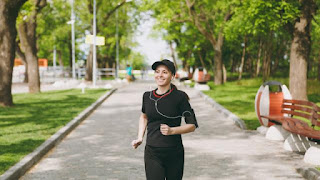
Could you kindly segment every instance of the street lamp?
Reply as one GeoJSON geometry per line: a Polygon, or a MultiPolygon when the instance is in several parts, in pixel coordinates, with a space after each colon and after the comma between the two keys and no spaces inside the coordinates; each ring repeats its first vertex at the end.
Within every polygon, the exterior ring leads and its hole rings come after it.
{"type": "Polygon", "coordinates": [[[76,78],[75,69],[75,30],[74,25],[75,21],[74,8],[74,0],[71,0],[71,20],[67,22],[69,23],[67,24],[71,24],[72,30],[72,78],[74,79],[76,78]]]}
{"type": "Polygon", "coordinates": [[[118,9],[116,9],[116,79],[120,78],[119,77],[119,49],[118,34],[118,9]]]}
{"type": "Polygon", "coordinates": [[[93,11],[94,16],[93,19],[93,85],[95,88],[96,84],[96,0],[94,0],[93,11]]]}

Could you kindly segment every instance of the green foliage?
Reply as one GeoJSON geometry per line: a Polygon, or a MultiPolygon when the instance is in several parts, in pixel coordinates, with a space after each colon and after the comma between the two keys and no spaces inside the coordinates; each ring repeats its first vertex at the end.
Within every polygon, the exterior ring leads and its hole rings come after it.
{"type": "Polygon", "coordinates": [[[317,67],[318,67],[319,63],[320,55],[319,51],[320,47],[320,35],[319,37],[320,31],[320,15],[319,13],[314,16],[314,20],[312,21],[312,25],[311,38],[312,46],[309,60],[308,65],[309,63],[308,76],[310,78],[316,78],[317,76],[318,71],[319,71],[317,67]]]}
{"type": "MultiPolygon", "coordinates": [[[[40,15],[39,15],[37,20],[38,24],[37,28],[38,42],[37,40],[38,46],[38,58],[45,58],[49,60],[49,66],[53,61],[53,50],[55,45],[57,52],[57,60],[60,55],[64,64],[61,65],[70,65],[69,63],[71,47],[71,25],[66,23],[70,20],[71,9],[70,4],[65,2],[64,0],[55,0],[48,3],[46,7],[42,10],[40,15]]],[[[76,31],[76,37],[80,32],[76,31]]],[[[79,49],[76,49],[76,52],[79,52],[79,49]]],[[[79,53],[76,54],[79,55],[79,53]]]]}
{"type": "Polygon", "coordinates": [[[8,169],[23,158],[25,156],[30,153],[47,139],[70,121],[86,108],[98,99],[101,95],[105,93],[106,91],[102,89],[86,89],[86,93],[82,94],[80,89],[76,89],[72,90],[54,91],[37,94],[17,94],[13,96],[16,105],[12,108],[0,108],[0,125],[1,129],[0,134],[0,174],[2,174],[8,169]]]}
{"type": "Polygon", "coordinates": [[[299,12],[298,5],[297,1],[283,1],[273,0],[269,1],[259,0],[244,0],[235,7],[234,13],[231,20],[227,24],[225,30],[227,40],[228,39],[236,39],[240,36],[243,36],[247,34],[258,35],[265,35],[271,31],[277,31],[282,28],[287,24],[295,20],[299,12]]]}
{"type": "Polygon", "coordinates": [[[21,8],[19,12],[19,14],[17,18],[17,24],[21,23],[24,20],[29,17],[31,13],[35,8],[35,7],[32,2],[33,1],[26,1],[21,8]]]}
{"type": "Polygon", "coordinates": [[[128,58],[128,62],[127,63],[133,66],[131,67],[134,69],[141,70],[141,69],[146,67],[147,65],[145,61],[145,57],[142,54],[133,52],[133,53],[130,54],[128,58]]]}
{"type": "MultiPolygon", "coordinates": [[[[134,44],[132,35],[139,23],[138,17],[139,19],[140,12],[135,2],[133,1],[124,4],[118,8],[118,18],[116,18],[116,11],[113,10],[123,1],[107,1],[97,0],[97,36],[103,36],[106,40],[106,46],[97,46],[97,51],[98,67],[104,67],[108,62],[111,67],[116,58],[116,25],[118,24],[119,48],[120,61],[124,62],[131,53],[130,45],[134,44]]],[[[38,55],[41,58],[45,58],[49,59],[49,63],[52,63],[54,45],[58,51],[57,59],[60,54],[64,64],[65,65],[70,65],[71,45],[71,24],[68,24],[71,18],[71,8],[70,3],[63,0],[57,0],[53,1],[50,1],[38,17],[38,25],[37,29],[39,50],[38,55]]],[[[93,14],[93,2],[88,0],[84,1],[75,1],[74,7],[75,17],[76,58],[76,61],[82,59],[86,59],[86,54],[88,54],[89,46],[84,44],[86,35],[92,34],[93,14]]],[[[25,5],[26,8],[30,6],[25,5]]]]}
{"type": "Polygon", "coordinates": [[[139,19],[139,11],[137,11],[137,7],[134,1],[128,2],[121,6],[118,10],[111,14],[107,17],[108,13],[112,12],[115,7],[121,2],[119,1],[99,1],[99,5],[97,10],[97,14],[98,20],[97,18],[98,31],[98,35],[106,37],[106,45],[99,47],[98,58],[102,61],[107,61],[109,63],[115,62],[116,56],[116,29],[118,25],[119,54],[120,56],[119,58],[123,65],[125,62],[131,53],[130,45],[134,44],[132,35],[136,29],[139,24],[138,17],[139,19]],[[116,17],[116,13],[118,13],[118,18],[116,17]]]}
{"type": "MultiPolygon", "coordinates": [[[[164,39],[169,42],[175,44],[175,50],[178,54],[179,58],[188,66],[204,66],[199,59],[202,58],[206,69],[211,70],[214,53],[212,46],[206,37],[202,34],[201,34],[192,21],[192,18],[189,14],[187,5],[185,0],[175,1],[167,1],[163,0],[157,1],[145,0],[145,5],[149,11],[152,10],[152,15],[157,19],[157,23],[154,29],[162,33],[164,39]]],[[[223,17],[229,9],[230,1],[221,1],[211,0],[209,1],[196,1],[195,7],[199,16],[206,17],[207,21],[201,22],[204,27],[211,28],[217,34],[223,22],[223,17]]]]}

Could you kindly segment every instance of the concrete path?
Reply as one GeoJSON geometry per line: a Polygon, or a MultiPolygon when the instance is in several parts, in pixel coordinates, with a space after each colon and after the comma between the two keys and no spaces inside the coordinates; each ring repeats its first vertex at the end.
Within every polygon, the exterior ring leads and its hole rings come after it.
{"type": "MultiPolygon", "coordinates": [[[[132,149],[130,143],[137,136],[138,120],[141,110],[142,96],[143,92],[149,90],[153,83],[145,83],[137,82],[121,88],[110,97],[90,116],[70,134],[37,165],[21,179],[26,180],[44,179],[53,180],[73,179],[80,180],[90,179],[113,180],[145,180],[143,155],[144,143],[136,150],[132,149]]],[[[231,120],[226,119],[202,99],[195,90],[183,89],[188,93],[191,99],[191,104],[195,110],[200,128],[194,133],[183,135],[185,150],[185,167],[184,180],[240,179],[303,179],[301,175],[296,172],[296,168],[306,166],[303,162],[303,156],[283,150],[281,142],[268,141],[260,134],[255,131],[244,131],[235,126],[231,120]]]]}
{"type": "MultiPolygon", "coordinates": [[[[67,79],[63,79],[63,80],[56,81],[55,83],[41,83],[40,87],[41,91],[42,92],[56,90],[63,90],[67,89],[78,88],[80,89],[82,85],[80,85],[81,83],[85,83],[85,88],[91,88],[93,87],[92,83],[88,82],[82,82],[82,80],[67,79]]],[[[96,85],[96,87],[101,88],[106,88],[106,86],[112,86],[107,88],[117,88],[122,86],[127,83],[123,81],[109,80],[97,80],[96,85]]],[[[12,86],[12,94],[24,93],[28,93],[29,91],[28,84],[26,83],[13,83],[12,86]]]]}

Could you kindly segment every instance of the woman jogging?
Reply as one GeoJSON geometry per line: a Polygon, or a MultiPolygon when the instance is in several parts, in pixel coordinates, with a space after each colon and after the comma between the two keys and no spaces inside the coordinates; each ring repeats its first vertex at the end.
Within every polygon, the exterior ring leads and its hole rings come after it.
{"type": "Polygon", "coordinates": [[[165,60],[155,62],[152,66],[152,69],[155,70],[155,81],[157,85],[156,90],[145,92],[143,96],[142,113],[140,117],[138,134],[138,138],[132,141],[132,146],[135,149],[142,143],[145,131],[147,127],[147,137],[144,156],[146,176],[148,180],[178,180],[182,179],[184,164],[184,148],[182,143],[181,134],[192,132],[198,127],[194,112],[189,103],[189,99],[186,93],[177,89],[175,85],[171,84],[171,80],[173,80],[176,72],[174,64],[170,61],[165,59],[165,60]],[[181,118],[184,117],[186,124],[181,125],[181,118]]]}

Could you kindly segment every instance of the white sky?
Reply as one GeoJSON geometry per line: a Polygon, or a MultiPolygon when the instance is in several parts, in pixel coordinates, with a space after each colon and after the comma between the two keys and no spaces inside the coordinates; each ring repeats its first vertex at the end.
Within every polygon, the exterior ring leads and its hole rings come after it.
{"type": "MultiPolygon", "coordinates": [[[[155,34],[155,32],[152,32],[152,28],[155,22],[155,19],[151,18],[146,12],[145,15],[144,19],[148,19],[142,22],[138,27],[137,31],[138,31],[134,36],[135,39],[138,44],[138,46],[133,48],[133,50],[139,52],[146,57],[146,60],[149,65],[153,64],[153,62],[163,59],[168,59],[172,60],[170,49],[169,45],[163,40],[161,38],[158,34],[159,38],[151,37],[151,33],[155,34]]],[[[85,44],[81,44],[80,49],[85,52],[86,56],[88,54],[89,50],[89,45],[85,44]]]]}
{"type": "Polygon", "coordinates": [[[145,55],[147,63],[150,65],[154,62],[165,58],[170,59],[172,59],[170,53],[170,48],[168,44],[163,40],[160,38],[149,37],[152,32],[152,26],[154,25],[155,21],[154,19],[150,18],[144,22],[142,22],[138,29],[138,34],[137,32],[135,38],[139,45],[138,47],[133,48],[134,50],[139,52],[144,55],[145,55]]]}

